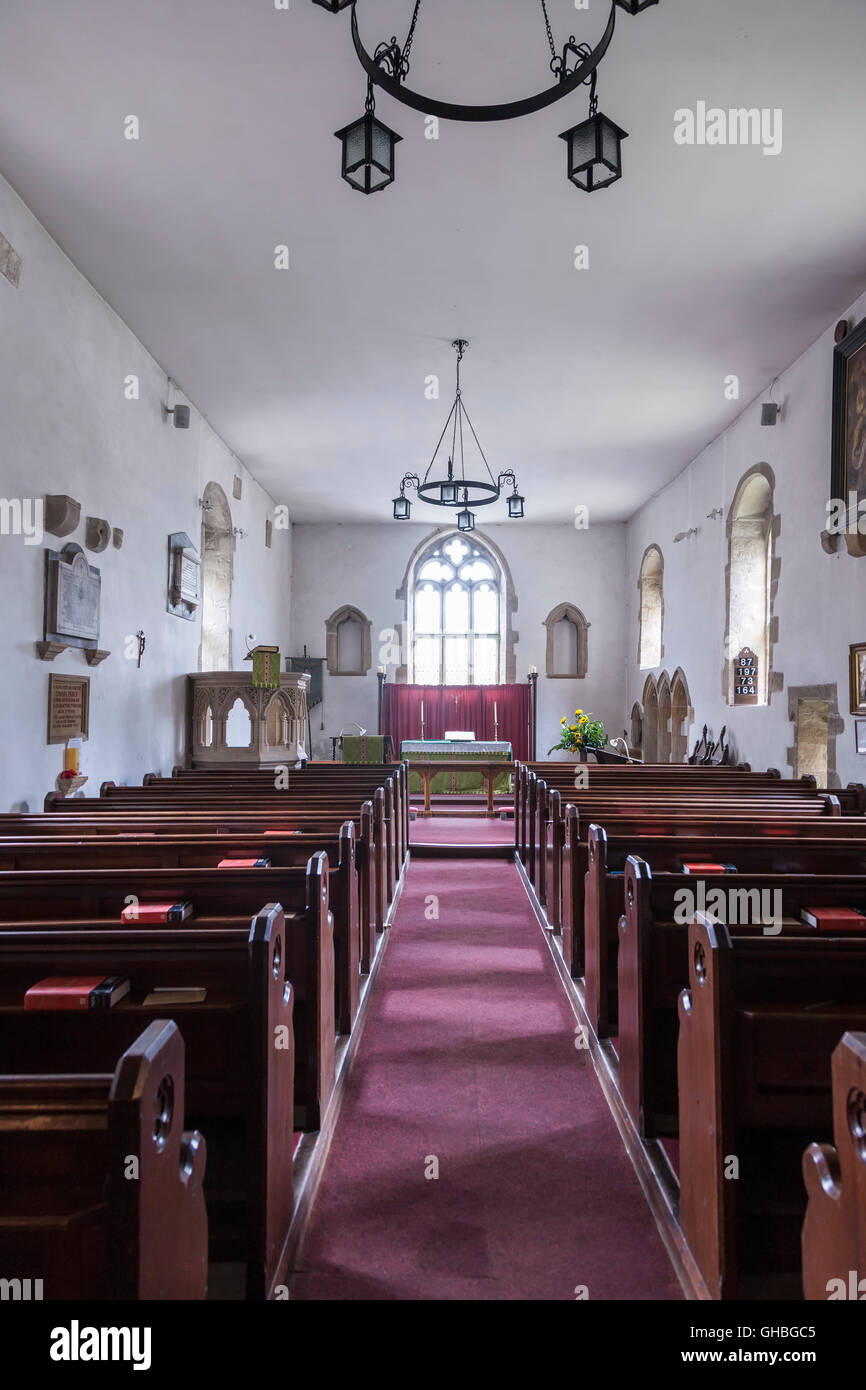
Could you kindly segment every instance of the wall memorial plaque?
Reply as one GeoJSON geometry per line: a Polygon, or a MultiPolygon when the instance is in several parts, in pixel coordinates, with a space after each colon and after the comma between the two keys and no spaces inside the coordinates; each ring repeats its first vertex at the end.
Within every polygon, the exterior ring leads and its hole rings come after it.
{"type": "Polygon", "coordinates": [[[45,640],[83,648],[98,647],[101,586],[100,570],[89,564],[82,548],[74,543],[68,543],[61,552],[47,551],[45,618],[45,640]]]}
{"type": "Polygon", "coordinates": [[[195,619],[200,602],[200,578],[201,564],[199,556],[188,533],[171,533],[168,539],[168,554],[169,558],[167,612],[190,621],[195,619]]]}
{"type": "Polygon", "coordinates": [[[756,655],[750,648],[743,648],[734,660],[734,705],[754,705],[758,703],[758,660],[756,655]]]}
{"type": "Polygon", "coordinates": [[[89,738],[89,677],[51,673],[49,677],[48,726],[47,742],[51,744],[64,743],[71,738],[80,737],[85,739],[89,738]]]}

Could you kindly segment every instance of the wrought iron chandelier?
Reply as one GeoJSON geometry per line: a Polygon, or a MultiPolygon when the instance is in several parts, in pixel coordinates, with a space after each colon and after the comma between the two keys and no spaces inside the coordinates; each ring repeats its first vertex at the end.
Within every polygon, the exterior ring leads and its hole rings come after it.
{"type": "Polygon", "coordinates": [[[457,339],[452,344],[457,354],[455,398],[422,481],[417,473],[408,472],[402,477],[398,496],[393,499],[393,518],[399,520],[409,520],[411,513],[411,502],[406,495],[407,489],[414,490],[419,499],[436,506],[459,509],[457,520],[459,531],[472,531],[475,527],[475,514],[470,508],[489,505],[498,500],[505,485],[510,484],[513,488],[507,499],[508,517],[518,519],[524,516],[524,498],[518,491],[514,470],[504,470],[494,479],[463,402],[460,380],[460,364],[468,344],[467,340],[457,339]],[[466,476],[464,448],[464,421],[473,439],[487,474],[487,479],[474,479],[466,476]],[[431,475],[450,426],[451,442],[444,477],[430,479],[431,475]]]}
{"type": "Polygon", "coordinates": [[[342,177],[356,190],[368,194],[385,188],[395,177],[395,145],[402,138],[375,117],[375,86],[402,104],[443,119],[482,122],[507,120],[539,111],[586,85],[590,88],[589,118],[561,134],[567,145],[567,178],[587,193],[612,184],[622,175],[621,144],[627,133],[598,110],[597,88],[598,68],[612,41],[618,8],[634,15],[656,4],[659,0],[611,0],[608,20],[600,39],[593,47],[570,36],[558,53],[547,10],[547,0],[540,0],[550,54],[549,67],[557,81],[533,96],[498,104],[466,105],[442,101],[409,89],[404,83],[410,71],[410,56],[422,0],[415,0],[408,33],[402,47],[394,34],[388,42],[380,42],[370,54],[361,39],[355,0],[312,0],[334,14],[351,6],[351,31],[356,54],[367,75],[367,94],[364,115],[335,133],[342,144],[342,177]]]}

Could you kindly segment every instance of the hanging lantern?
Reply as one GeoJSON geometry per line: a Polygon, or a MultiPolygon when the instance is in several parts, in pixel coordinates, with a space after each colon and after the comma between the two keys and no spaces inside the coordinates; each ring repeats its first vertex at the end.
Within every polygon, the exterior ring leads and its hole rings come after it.
{"type": "MultiPolygon", "coordinates": [[[[336,13],[343,9],[348,7],[349,4],[353,3],[353,0],[313,0],[313,3],[319,5],[333,13],[336,13]]],[[[647,0],[648,3],[655,3],[657,0],[647,0]]]]}
{"type": "Polygon", "coordinates": [[[366,194],[381,190],[393,182],[395,175],[394,151],[396,143],[403,138],[376,119],[372,83],[368,81],[368,89],[364,116],[334,134],[342,143],[342,176],[353,188],[366,194]]]}
{"type": "Polygon", "coordinates": [[[568,145],[568,165],[567,176],[576,186],[586,191],[608,186],[620,178],[622,173],[621,142],[627,137],[627,133],[601,113],[592,113],[588,120],[559,135],[568,145]]]}
{"type": "Polygon", "coordinates": [[[520,519],[524,517],[524,497],[518,493],[516,490],[507,498],[508,516],[513,519],[520,519]]]}
{"type": "Polygon", "coordinates": [[[458,529],[462,532],[469,532],[475,530],[475,517],[473,512],[465,508],[458,513],[458,529]]]}
{"type": "MultiPolygon", "coordinates": [[[[658,0],[616,0],[616,3],[630,14],[636,14],[654,4],[658,4],[658,0]]],[[[316,3],[323,3],[325,0],[316,0],[316,3]]]]}
{"type": "Polygon", "coordinates": [[[456,505],[458,500],[457,493],[457,484],[450,480],[440,484],[440,501],[441,505],[451,506],[456,505]]]}
{"type": "Polygon", "coordinates": [[[411,512],[411,504],[409,499],[402,492],[399,496],[393,499],[393,517],[398,520],[409,519],[411,512]]]}

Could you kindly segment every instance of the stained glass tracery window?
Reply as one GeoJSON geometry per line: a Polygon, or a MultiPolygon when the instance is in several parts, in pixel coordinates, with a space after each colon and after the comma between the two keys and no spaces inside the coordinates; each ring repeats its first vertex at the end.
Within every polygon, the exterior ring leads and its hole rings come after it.
{"type": "Polygon", "coordinates": [[[426,552],[418,562],[415,572],[413,620],[414,638],[414,682],[420,684],[497,684],[500,678],[501,582],[498,568],[480,543],[469,544],[456,536],[426,552]]]}

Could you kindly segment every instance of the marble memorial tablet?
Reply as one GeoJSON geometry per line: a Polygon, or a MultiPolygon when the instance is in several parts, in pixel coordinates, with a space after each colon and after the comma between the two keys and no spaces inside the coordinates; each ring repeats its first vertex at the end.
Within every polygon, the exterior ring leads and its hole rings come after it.
{"type": "Polygon", "coordinates": [[[100,571],[89,563],[81,547],[70,542],[61,552],[47,551],[45,639],[86,648],[98,646],[101,585],[100,571]]]}

